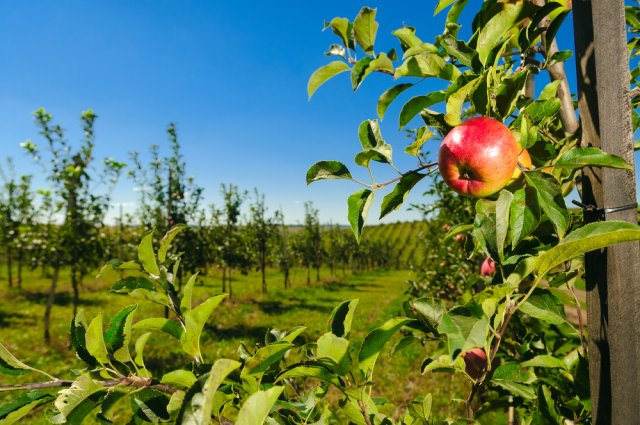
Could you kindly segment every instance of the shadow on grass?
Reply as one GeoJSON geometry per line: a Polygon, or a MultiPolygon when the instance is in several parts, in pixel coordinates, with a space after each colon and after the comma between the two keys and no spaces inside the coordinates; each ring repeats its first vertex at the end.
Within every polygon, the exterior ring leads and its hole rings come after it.
{"type": "Polygon", "coordinates": [[[205,329],[209,335],[206,337],[212,337],[212,339],[226,340],[231,339],[245,339],[251,341],[264,341],[266,335],[270,328],[263,326],[248,326],[244,325],[228,326],[221,328],[207,324],[205,325],[205,329]]]}
{"type": "MultiPolygon", "coordinates": [[[[47,304],[48,292],[44,291],[42,292],[24,292],[25,299],[31,302],[39,304],[47,304]]],[[[73,304],[73,295],[69,292],[59,292],[55,294],[54,300],[54,304],[60,306],[68,306],[73,304]]],[[[105,300],[87,299],[81,295],[78,304],[82,306],[89,306],[104,305],[105,300]]]]}
{"type": "Polygon", "coordinates": [[[16,312],[9,312],[0,310],[0,327],[8,327],[14,325],[18,322],[25,323],[30,323],[32,324],[37,322],[37,318],[31,315],[28,315],[16,312]]]}
{"type": "Polygon", "coordinates": [[[269,315],[278,315],[286,311],[297,310],[308,310],[327,313],[333,309],[333,304],[323,304],[316,302],[318,300],[294,299],[291,298],[285,301],[275,300],[256,301],[256,304],[263,312],[269,315]]]}

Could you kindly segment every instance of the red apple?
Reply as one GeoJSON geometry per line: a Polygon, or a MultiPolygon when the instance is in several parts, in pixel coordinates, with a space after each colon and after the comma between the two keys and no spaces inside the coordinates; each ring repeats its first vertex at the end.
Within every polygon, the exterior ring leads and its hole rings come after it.
{"type": "Polygon", "coordinates": [[[494,274],[495,270],[495,264],[493,260],[489,257],[487,257],[483,262],[480,269],[480,274],[483,276],[491,276],[494,274]]]}
{"type": "Polygon", "coordinates": [[[454,240],[455,238],[455,241],[459,242],[464,240],[465,239],[465,235],[460,233],[460,234],[455,235],[454,240]]]}
{"type": "Polygon", "coordinates": [[[488,117],[475,117],[464,122],[450,131],[442,142],[439,152],[439,170],[445,182],[451,189],[460,194],[479,198],[491,195],[499,191],[510,181],[517,167],[518,157],[520,151],[516,139],[507,127],[499,121],[488,117]]]}
{"type": "Polygon", "coordinates": [[[474,348],[462,354],[462,357],[465,362],[465,371],[471,378],[476,379],[480,378],[486,369],[487,367],[487,356],[485,352],[482,348],[474,348]]]}

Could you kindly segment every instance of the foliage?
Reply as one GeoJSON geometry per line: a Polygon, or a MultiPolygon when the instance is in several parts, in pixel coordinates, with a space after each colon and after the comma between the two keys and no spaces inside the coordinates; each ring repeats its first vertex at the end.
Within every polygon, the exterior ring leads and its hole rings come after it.
{"type": "MultiPolygon", "coordinates": [[[[515,399],[520,423],[557,423],[590,420],[590,409],[585,374],[588,355],[582,325],[577,330],[567,322],[559,296],[572,294],[583,271],[581,254],[626,240],[638,240],[640,227],[631,223],[601,222],[584,225],[572,221],[563,197],[574,187],[576,174],[585,166],[633,169],[623,159],[595,149],[577,147],[576,118],[568,91],[559,86],[567,83],[562,64],[572,53],[558,51],[555,35],[571,7],[563,1],[485,1],[475,12],[469,40],[460,39],[460,15],[468,5],[466,1],[439,0],[435,14],[448,9],[444,31],[430,43],[420,39],[416,28],[404,27],[393,32],[403,53],[401,59],[394,48],[385,52],[376,47],[376,9],[362,8],[354,21],[337,17],[325,24],[339,40],[328,50],[334,61],[312,73],[308,87],[309,97],[329,79],[348,71],[352,88],[356,91],[367,77],[375,72],[394,76],[393,85],[378,98],[378,119],[363,120],[358,132],[362,151],[355,156],[354,163],[367,169],[371,182],[360,182],[346,165],[338,161],[319,161],[307,171],[307,184],[321,179],[347,179],[365,187],[348,196],[348,218],[356,239],[360,239],[375,194],[387,186],[394,187],[383,199],[380,218],[401,206],[409,192],[435,170],[436,162],[426,162],[422,146],[435,135],[442,136],[468,116],[484,115],[504,122],[532,157],[533,169],[522,169],[524,178],[511,184],[491,198],[478,200],[473,208],[457,199],[450,203],[450,218],[458,221],[441,223],[450,229],[441,246],[430,246],[420,280],[411,284],[410,293],[418,297],[407,304],[418,323],[415,338],[439,341],[438,350],[424,362],[422,372],[461,371],[465,367],[462,355],[472,349],[483,349],[489,358],[480,376],[468,376],[473,383],[466,404],[469,422],[515,399]],[[411,132],[415,139],[403,150],[417,160],[417,167],[403,172],[393,165],[392,147],[383,138],[380,124],[390,104],[410,91],[418,92],[401,107],[398,121],[401,129],[420,118],[423,125],[411,132]],[[479,278],[454,236],[466,234],[470,254],[493,259],[498,267],[490,282],[479,278]],[[371,162],[386,164],[398,173],[398,177],[382,183],[374,179],[371,162]],[[534,97],[535,76],[547,70],[552,81],[534,97]],[[424,92],[418,82],[430,78],[439,80],[443,89],[424,92]],[[549,282],[549,288],[541,288],[541,281],[549,282]]],[[[634,31],[638,30],[637,8],[627,8],[627,19],[634,31]]],[[[440,202],[449,203],[449,194],[443,191],[440,202]]],[[[638,42],[630,41],[632,57],[638,42]]]]}

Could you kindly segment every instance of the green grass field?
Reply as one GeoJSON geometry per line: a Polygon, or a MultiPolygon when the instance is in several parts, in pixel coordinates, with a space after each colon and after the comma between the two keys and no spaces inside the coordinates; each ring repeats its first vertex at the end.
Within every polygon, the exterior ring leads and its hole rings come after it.
{"type": "MultiPolygon", "coordinates": [[[[223,303],[212,315],[203,333],[202,348],[206,363],[221,357],[237,358],[236,350],[241,343],[251,345],[264,341],[265,333],[273,328],[286,329],[299,325],[307,326],[305,334],[311,341],[325,332],[327,319],[334,306],[346,299],[359,298],[353,332],[357,341],[362,341],[367,332],[387,319],[401,314],[406,279],[410,277],[408,271],[381,271],[358,275],[347,275],[344,279],[330,278],[327,269],[321,272],[321,281],[306,287],[306,270],[297,270],[293,275],[293,287],[287,290],[282,289],[282,279],[279,273],[271,271],[268,276],[270,292],[264,295],[260,293],[259,274],[244,276],[235,273],[233,282],[234,296],[223,303]]],[[[42,342],[42,319],[49,282],[45,279],[29,275],[24,282],[22,291],[8,289],[6,280],[2,282],[0,293],[0,341],[22,361],[60,378],[71,378],[73,369],[81,369],[83,365],[69,348],[67,334],[72,312],[71,288],[67,282],[66,275],[62,275],[52,318],[53,343],[49,347],[42,342]]],[[[407,401],[431,391],[434,396],[434,410],[439,418],[462,413],[461,405],[452,403],[451,393],[457,398],[464,396],[468,386],[459,376],[440,374],[422,376],[419,371],[422,360],[429,354],[427,348],[414,344],[391,357],[391,350],[400,337],[396,336],[383,353],[376,368],[376,395],[386,398],[400,406],[398,414],[407,401]]],[[[109,294],[107,290],[112,281],[87,278],[81,294],[81,307],[89,319],[102,312],[106,320],[123,307],[134,302],[128,297],[109,294]]],[[[166,339],[159,335],[150,340],[145,351],[146,364],[149,369],[160,372],[182,366],[188,362],[176,346],[166,345],[166,339]]],[[[220,291],[221,287],[219,275],[204,278],[196,290],[193,298],[198,302],[220,291]]],[[[136,319],[163,314],[161,307],[142,303],[136,314],[136,319]]],[[[2,385],[42,379],[34,373],[18,377],[0,376],[2,385]]],[[[38,424],[47,422],[40,418],[31,418],[29,423],[38,424]]],[[[7,394],[0,399],[7,400],[7,394]]]]}

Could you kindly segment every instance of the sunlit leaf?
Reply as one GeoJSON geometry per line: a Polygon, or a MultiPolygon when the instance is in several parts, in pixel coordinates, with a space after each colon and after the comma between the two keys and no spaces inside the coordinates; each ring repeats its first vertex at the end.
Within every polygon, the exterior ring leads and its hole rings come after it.
{"type": "Polygon", "coordinates": [[[349,196],[348,201],[348,219],[355,237],[358,243],[372,202],[374,197],[374,192],[368,189],[362,189],[349,196]]]}
{"type": "Polygon", "coordinates": [[[380,220],[382,218],[402,205],[408,194],[415,185],[426,176],[426,174],[414,173],[410,173],[403,176],[394,187],[392,191],[384,197],[381,207],[380,220]]]}
{"type": "Polygon", "coordinates": [[[317,69],[311,76],[308,83],[307,89],[308,95],[309,100],[317,89],[328,80],[339,74],[343,72],[349,71],[349,66],[345,62],[337,60],[317,69]]]}
{"type": "Polygon", "coordinates": [[[355,39],[358,44],[367,54],[373,54],[375,50],[373,50],[377,32],[378,24],[375,20],[376,13],[376,9],[365,7],[363,7],[359,12],[353,23],[353,27],[355,39]]]}
{"type": "Polygon", "coordinates": [[[314,181],[324,179],[351,179],[352,177],[347,167],[342,163],[338,161],[319,161],[312,165],[308,170],[306,176],[306,182],[309,184],[314,181]]]}

